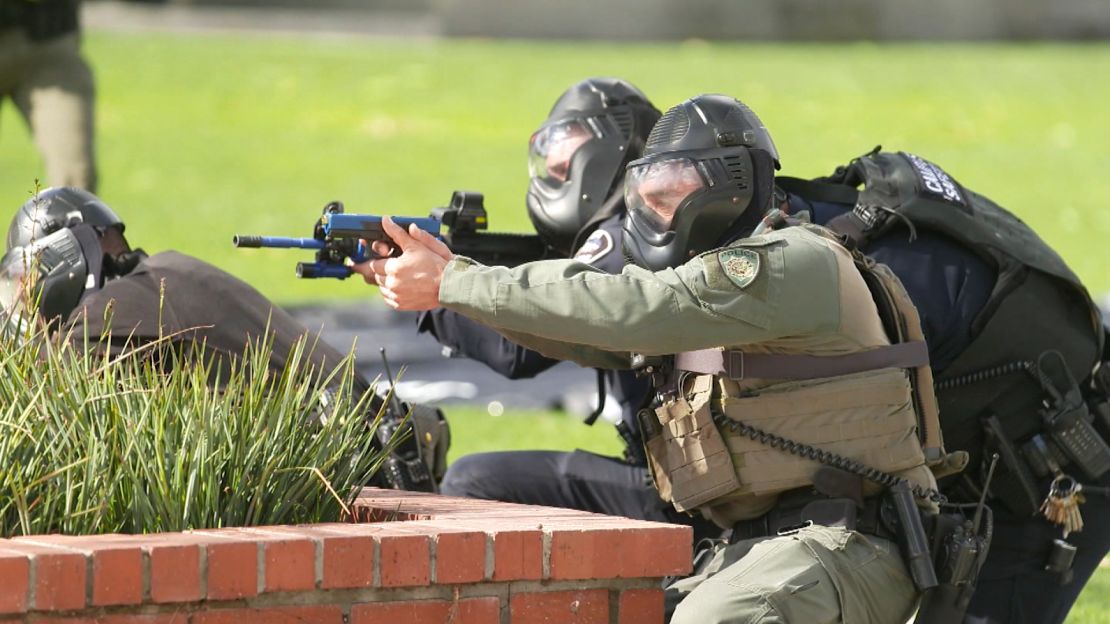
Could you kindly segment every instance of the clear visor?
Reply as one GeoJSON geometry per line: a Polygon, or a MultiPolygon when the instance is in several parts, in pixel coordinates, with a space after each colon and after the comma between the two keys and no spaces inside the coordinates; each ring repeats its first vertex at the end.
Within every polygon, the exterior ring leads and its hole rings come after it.
{"type": "Polygon", "coordinates": [[[533,134],[530,140],[529,161],[529,173],[531,177],[542,179],[551,184],[561,184],[567,181],[571,159],[581,146],[594,138],[594,133],[580,120],[571,120],[543,127],[533,134]]]}
{"type": "Polygon", "coordinates": [[[626,205],[630,211],[635,211],[644,217],[660,231],[665,231],[669,229],[677,210],[686,198],[696,192],[706,188],[706,184],[694,161],[683,158],[649,163],[629,168],[626,173],[625,188],[626,205]]]}

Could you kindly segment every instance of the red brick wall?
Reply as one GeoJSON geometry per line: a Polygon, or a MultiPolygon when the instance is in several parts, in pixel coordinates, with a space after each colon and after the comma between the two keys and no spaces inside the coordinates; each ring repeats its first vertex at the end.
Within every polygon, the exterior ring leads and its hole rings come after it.
{"type": "Polygon", "coordinates": [[[355,506],[360,522],[213,530],[139,536],[109,535],[84,537],[53,535],[0,540],[0,621],[130,624],[207,624],[308,622],[366,624],[647,624],[663,621],[659,577],[686,572],[690,566],[691,534],[689,528],[547,508],[478,501],[387,490],[365,489],[355,506]]]}

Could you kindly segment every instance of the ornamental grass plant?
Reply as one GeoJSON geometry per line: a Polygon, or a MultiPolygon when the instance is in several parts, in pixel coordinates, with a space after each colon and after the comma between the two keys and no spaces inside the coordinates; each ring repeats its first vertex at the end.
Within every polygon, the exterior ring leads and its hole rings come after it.
{"type": "Polygon", "coordinates": [[[355,397],[351,384],[353,361],[349,355],[334,371],[313,371],[306,360],[311,338],[299,342],[282,372],[267,367],[272,346],[268,341],[252,342],[229,367],[228,383],[213,389],[214,365],[186,355],[171,335],[137,348],[109,352],[99,348],[99,337],[51,334],[38,322],[19,328],[0,332],[0,536],[54,533],[78,534],[155,532],[220,527],[331,521],[341,519],[360,486],[368,482],[386,454],[372,434],[382,415],[368,413],[370,393],[355,397]]]}

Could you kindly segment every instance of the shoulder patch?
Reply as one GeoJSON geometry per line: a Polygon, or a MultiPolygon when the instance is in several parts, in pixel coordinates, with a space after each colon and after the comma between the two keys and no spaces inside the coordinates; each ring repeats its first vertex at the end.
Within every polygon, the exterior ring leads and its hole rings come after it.
{"type": "Polygon", "coordinates": [[[758,275],[760,268],[760,258],[759,253],[748,249],[735,247],[719,251],[718,259],[727,277],[740,288],[744,288],[751,284],[758,275]]]}
{"type": "Polygon", "coordinates": [[[592,264],[612,251],[615,247],[613,238],[609,232],[600,229],[594,231],[587,239],[574,255],[573,259],[582,263],[592,264]]]}

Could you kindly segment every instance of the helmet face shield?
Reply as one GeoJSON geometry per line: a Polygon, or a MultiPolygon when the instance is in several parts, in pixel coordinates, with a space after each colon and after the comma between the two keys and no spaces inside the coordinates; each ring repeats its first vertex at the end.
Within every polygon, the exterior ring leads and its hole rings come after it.
{"type": "Polygon", "coordinates": [[[553,186],[560,185],[568,180],[571,159],[583,145],[596,137],[594,133],[580,118],[545,126],[531,136],[529,151],[529,173],[531,177],[541,179],[553,186]]]}
{"type": "Polygon", "coordinates": [[[62,229],[36,241],[29,246],[14,248],[6,253],[0,265],[0,303],[6,315],[19,315],[25,318],[32,316],[35,309],[49,322],[58,317],[65,319],[78,304],[89,283],[89,267],[77,235],[70,229],[62,229]]]}
{"type": "Polygon", "coordinates": [[[686,158],[671,159],[630,165],[627,170],[625,184],[625,199],[628,210],[635,212],[658,232],[663,232],[669,229],[678,210],[689,197],[707,188],[707,182],[697,162],[686,158]]]}

